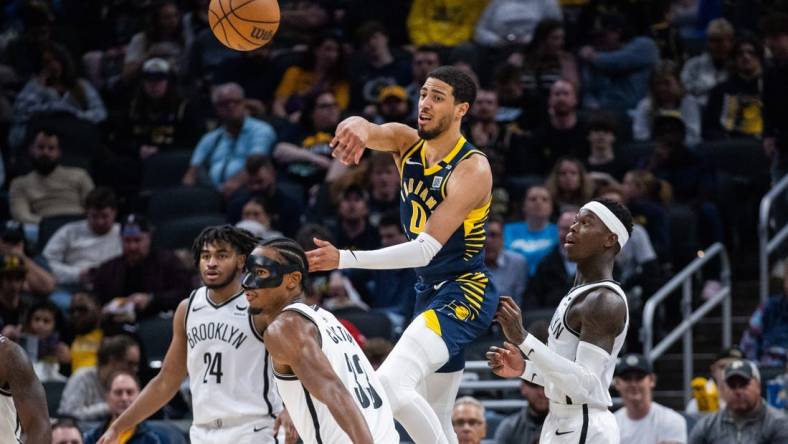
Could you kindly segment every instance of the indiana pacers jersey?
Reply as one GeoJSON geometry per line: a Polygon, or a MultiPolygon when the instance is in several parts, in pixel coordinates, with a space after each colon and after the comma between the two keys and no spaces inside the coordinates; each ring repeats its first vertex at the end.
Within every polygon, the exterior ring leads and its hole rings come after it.
{"type": "MultiPolygon", "coordinates": [[[[627,305],[626,295],[617,282],[606,280],[580,285],[572,289],[560,302],[554,314],[550,323],[548,339],[548,347],[562,357],[574,361],[579,342],[579,332],[574,331],[568,324],[566,320],[567,312],[577,297],[595,289],[602,288],[610,289],[620,296],[627,305]]],[[[545,394],[550,401],[559,404],[587,404],[593,407],[606,408],[612,406],[612,401],[608,389],[612,380],[617,357],[624,343],[628,328],[629,317],[628,313],[624,328],[614,340],[613,348],[603,374],[600,378],[601,384],[597,387],[589,387],[589,399],[578,400],[569,398],[561,388],[545,380],[545,394]]]]}
{"type": "MultiPolygon", "coordinates": [[[[401,175],[400,212],[404,231],[409,240],[415,239],[423,230],[430,215],[446,197],[446,184],[451,174],[461,161],[473,155],[485,155],[461,137],[451,151],[439,162],[427,168],[424,150],[424,140],[420,140],[405,152],[401,159],[400,168],[401,175]]],[[[463,223],[451,236],[427,266],[415,269],[422,281],[430,283],[439,282],[469,273],[485,271],[483,252],[485,237],[485,223],[489,215],[490,201],[470,212],[463,223]]]]}
{"type": "MultiPolygon", "coordinates": [[[[390,405],[382,386],[377,377],[374,370],[361,349],[346,329],[330,312],[315,306],[308,306],[302,303],[294,303],[284,308],[298,313],[315,324],[320,334],[321,348],[331,365],[335,373],[351,395],[365,418],[375,444],[395,444],[399,442],[390,405]]],[[[295,375],[280,374],[275,372],[276,384],[301,439],[306,443],[331,444],[350,444],[351,440],[338,424],[325,404],[312,397],[295,375]]]]}
{"type": "Polygon", "coordinates": [[[252,320],[248,312],[248,303],[241,292],[220,305],[213,302],[208,296],[208,288],[202,287],[192,293],[188,304],[185,322],[187,345],[187,364],[193,409],[193,424],[198,427],[221,428],[245,420],[250,422],[269,417],[271,424],[282,409],[282,403],[274,386],[268,353],[261,338],[252,324],[252,320]]]}

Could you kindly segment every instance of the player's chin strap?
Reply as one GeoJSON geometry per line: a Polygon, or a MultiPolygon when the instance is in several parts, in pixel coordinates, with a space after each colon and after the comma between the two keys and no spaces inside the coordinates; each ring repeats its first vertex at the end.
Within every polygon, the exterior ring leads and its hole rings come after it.
{"type": "Polygon", "coordinates": [[[618,242],[621,250],[627,242],[629,238],[629,235],[625,227],[618,217],[603,204],[597,201],[590,201],[581,208],[591,212],[595,214],[611,232],[617,235],[618,242]]]}
{"type": "Polygon", "coordinates": [[[529,334],[523,342],[518,346],[528,359],[534,362],[538,368],[539,374],[544,381],[546,385],[552,383],[572,399],[574,404],[580,404],[590,401],[598,402],[609,395],[607,385],[602,380],[608,365],[612,362],[610,354],[601,348],[585,341],[580,341],[577,348],[575,360],[572,361],[561,356],[551,350],[537,338],[529,334]]]}
{"type": "Polygon", "coordinates": [[[380,249],[367,251],[361,251],[339,250],[339,269],[353,268],[370,269],[395,269],[423,267],[429,264],[432,259],[442,247],[441,243],[425,232],[421,232],[414,240],[400,244],[380,249]]]}

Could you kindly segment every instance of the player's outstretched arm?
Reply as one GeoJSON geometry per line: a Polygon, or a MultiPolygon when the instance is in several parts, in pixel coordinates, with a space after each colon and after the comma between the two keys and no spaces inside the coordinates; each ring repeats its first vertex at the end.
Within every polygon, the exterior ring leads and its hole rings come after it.
{"type": "Polygon", "coordinates": [[[129,408],[110,426],[97,443],[102,444],[114,444],[121,433],[135,426],[157,411],[169,401],[176,394],[187,374],[186,361],[187,357],[185,323],[185,318],[189,300],[185,299],[178,305],[173,321],[173,337],[159,373],[149,382],[129,408]]]}
{"type": "Polygon", "coordinates": [[[308,392],[318,400],[326,405],[334,418],[353,443],[372,444],[373,440],[367,424],[359,408],[346,388],[337,376],[319,345],[319,333],[315,325],[298,314],[285,312],[265,330],[264,340],[276,368],[287,367],[296,375],[308,392]]]}
{"type": "Polygon", "coordinates": [[[433,258],[456,230],[462,225],[472,210],[480,207],[491,198],[492,176],[487,158],[480,156],[473,156],[461,162],[447,183],[447,197],[430,216],[425,225],[425,229],[417,238],[405,243],[371,251],[357,251],[339,250],[326,241],[315,239],[316,249],[306,252],[310,272],[324,271],[340,268],[381,269],[397,269],[422,267],[428,265],[433,258]]]}
{"type": "Polygon", "coordinates": [[[42,385],[35,375],[30,362],[22,349],[16,344],[3,337],[0,341],[0,354],[5,362],[0,378],[8,383],[22,428],[26,438],[26,443],[41,444],[51,442],[51,434],[45,393],[42,385]]]}
{"type": "Polygon", "coordinates": [[[397,123],[388,123],[380,125],[374,124],[359,116],[352,116],[339,123],[335,132],[335,136],[330,144],[333,149],[332,155],[345,164],[358,164],[365,148],[369,148],[380,151],[391,152],[398,155],[418,141],[417,131],[409,126],[397,123]]]}

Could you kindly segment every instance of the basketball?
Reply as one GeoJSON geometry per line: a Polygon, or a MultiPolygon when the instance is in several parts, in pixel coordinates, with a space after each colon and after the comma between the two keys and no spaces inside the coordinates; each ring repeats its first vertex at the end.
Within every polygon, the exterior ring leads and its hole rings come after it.
{"type": "Polygon", "coordinates": [[[208,13],[210,27],[213,33],[220,42],[231,49],[242,51],[250,51],[265,45],[271,40],[278,28],[280,19],[280,9],[276,0],[211,0],[208,13]]]}

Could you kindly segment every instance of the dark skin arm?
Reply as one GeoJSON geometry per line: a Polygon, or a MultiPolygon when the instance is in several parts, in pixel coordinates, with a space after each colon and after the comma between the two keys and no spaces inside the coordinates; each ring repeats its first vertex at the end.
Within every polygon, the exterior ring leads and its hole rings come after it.
{"type": "Polygon", "coordinates": [[[51,433],[45,392],[42,385],[35,375],[30,362],[20,347],[3,337],[0,341],[0,355],[4,364],[0,366],[0,380],[7,382],[26,438],[26,443],[36,444],[43,443],[51,443],[51,433]]]}
{"type": "Polygon", "coordinates": [[[296,375],[309,393],[328,407],[332,415],[342,429],[350,438],[354,444],[372,444],[373,440],[365,419],[349,392],[337,376],[321,349],[319,342],[319,333],[314,324],[296,313],[284,312],[267,328],[264,334],[264,340],[277,372],[296,375]]]}
{"type": "MultiPolygon", "coordinates": [[[[567,321],[570,327],[580,332],[580,340],[598,346],[610,354],[612,351],[615,338],[623,330],[627,314],[627,308],[622,298],[611,290],[600,288],[578,298],[570,308],[567,314],[567,321]]],[[[514,301],[509,296],[502,296],[495,319],[501,326],[505,336],[510,343],[520,345],[529,333],[525,330],[520,309],[514,301]]],[[[525,365],[525,361],[521,354],[516,353],[517,348],[507,345],[505,349],[492,347],[486,356],[493,371],[500,376],[508,377],[521,374],[525,365]]]]}

